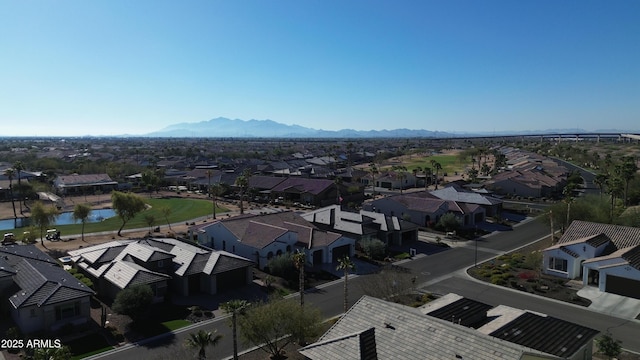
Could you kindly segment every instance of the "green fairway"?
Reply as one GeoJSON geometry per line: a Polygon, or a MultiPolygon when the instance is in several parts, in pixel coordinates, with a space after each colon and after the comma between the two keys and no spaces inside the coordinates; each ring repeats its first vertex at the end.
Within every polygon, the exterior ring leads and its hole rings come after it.
{"type": "MultiPolygon", "coordinates": [[[[148,209],[140,213],[126,224],[123,229],[148,228],[149,226],[145,219],[145,215],[151,215],[155,218],[155,222],[153,226],[164,226],[168,223],[178,223],[213,214],[213,206],[211,201],[202,199],[168,198],[157,199],[151,198],[144,198],[144,201],[149,205],[148,209]],[[164,206],[172,210],[167,220],[161,210],[164,206]]],[[[86,234],[95,232],[112,231],[118,230],[123,221],[117,216],[99,222],[91,223],[86,223],[84,233],[86,234]]],[[[62,235],[75,234],[80,234],[82,230],[82,224],[74,224],[72,225],[56,225],[55,228],[61,231],[62,235]]],[[[228,209],[221,207],[216,207],[216,213],[228,212],[228,209]]]]}
{"type": "Polygon", "coordinates": [[[442,165],[442,169],[438,172],[441,174],[447,173],[452,174],[455,172],[461,173],[464,172],[465,167],[471,163],[467,161],[461,162],[460,156],[453,154],[449,155],[435,155],[427,157],[415,157],[407,161],[406,161],[405,165],[409,171],[413,171],[416,167],[427,168],[433,168],[430,160],[434,160],[442,165]]]}

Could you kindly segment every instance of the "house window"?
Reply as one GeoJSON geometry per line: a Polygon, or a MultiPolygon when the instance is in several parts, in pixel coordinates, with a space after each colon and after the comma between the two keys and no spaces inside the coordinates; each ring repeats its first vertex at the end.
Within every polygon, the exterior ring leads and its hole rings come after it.
{"type": "Polygon", "coordinates": [[[233,245],[232,248],[232,253],[235,253],[236,249],[235,251],[235,245],[233,245]]]}
{"type": "Polygon", "coordinates": [[[81,314],[80,307],[80,301],[70,304],[66,304],[55,307],[55,315],[57,321],[74,317],[81,314]]]}
{"type": "Polygon", "coordinates": [[[565,259],[550,257],[549,259],[548,268],[554,270],[564,272],[568,272],[568,261],[565,259]]]}
{"type": "Polygon", "coordinates": [[[277,256],[281,256],[282,254],[282,250],[278,250],[276,254],[277,256]]]}
{"type": "Polygon", "coordinates": [[[268,252],[267,257],[268,260],[271,260],[273,257],[273,252],[269,251],[271,252],[268,252]]]}
{"type": "Polygon", "coordinates": [[[157,267],[160,268],[164,267],[164,260],[161,260],[157,261],[157,267]]]}
{"type": "Polygon", "coordinates": [[[226,251],[226,242],[227,241],[223,240],[222,245],[222,250],[225,251],[226,251]]]}
{"type": "Polygon", "coordinates": [[[291,251],[291,246],[289,245],[287,245],[286,250],[287,253],[290,253],[291,251]]]}

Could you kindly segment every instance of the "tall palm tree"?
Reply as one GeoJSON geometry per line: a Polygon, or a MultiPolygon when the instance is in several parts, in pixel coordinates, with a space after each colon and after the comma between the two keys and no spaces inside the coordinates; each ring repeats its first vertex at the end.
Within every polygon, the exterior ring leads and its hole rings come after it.
{"type": "Polygon", "coordinates": [[[614,212],[615,206],[614,207],[616,197],[622,196],[624,192],[624,184],[622,180],[618,177],[611,177],[607,183],[607,191],[611,198],[610,219],[612,220],[614,216],[614,212]]]}
{"type": "MultiPolygon", "coordinates": [[[[22,190],[21,177],[21,173],[23,169],[24,171],[24,164],[20,161],[16,161],[13,166],[13,169],[17,172],[18,182],[18,191],[21,192],[22,190]]],[[[22,202],[20,201],[19,200],[20,210],[21,215],[23,212],[22,206],[22,202]]]]}
{"type": "MultiPolygon", "coordinates": [[[[417,174],[423,171],[422,167],[418,166],[412,170],[414,177],[414,178],[416,182],[415,186],[417,189],[417,183],[418,185],[417,178],[417,174]]],[[[425,181],[426,183],[426,178],[425,181]]]]}
{"type": "Polygon", "coordinates": [[[84,234],[85,224],[91,212],[91,207],[86,204],[80,204],[80,203],[75,205],[72,215],[74,221],[80,220],[82,224],[81,233],[81,235],[82,241],[86,241],[84,239],[84,234]]]}
{"type": "Polygon", "coordinates": [[[17,227],[17,216],[15,204],[15,200],[13,192],[13,185],[12,181],[15,175],[15,170],[11,168],[9,168],[5,170],[5,175],[9,180],[9,187],[13,210],[14,216],[14,227],[17,227]]]}
{"type": "Polygon", "coordinates": [[[248,188],[249,183],[249,179],[251,175],[251,173],[249,169],[244,169],[243,174],[239,176],[236,180],[236,184],[240,189],[240,213],[244,215],[244,202],[243,202],[245,194],[248,188]]]}
{"type": "Polygon", "coordinates": [[[335,270],[342,270],[344,273],[344,312],[346,313],[348,309],[348,277],[349,271],[355,269],[355,265],[348,256],[346,256],[338,260],[338,265],[335,270]]]}
{"type": "Polygon", "coordinates": [[[371,173],[372,179],[372,186],[373,198],[375,198],[375,177],[379,172],[377,165],[373,162],[369,164],[369,172],[371,173]]]}
{"type": "Polygon", "coordinates": [[[341,193],[340,192],[340,188],[343,182],[343,180],[340,176],[336,176],[334,180],[334,183],[336,187],[336,204],[340,206],[342,201],[341,193]]]}
{"type": "Polygon", "coordinates": [[[216,183],[211,186],[211,192],[213,204],[213,219],[216,219],[217,197],[221,195],[222,190],[222,187],[220,183],[216,183]]]}
{"type": "Polygon", "coordinates": [[[206,359],[206,347],[211,346],[216,346],[222,337],[222,335],[216,333],[216,331],[211,332],[200,330],[196,333],[190,333],[188,338],[185,341],[185,346],[192,348],[198,349],[198,359],[201,360],[206,359]]]}
{"type": "Polygon", "coordinates": [[[439,179],[438,174],[440,169],[441,171],[442,167],[440,163],[434,160],[431,160],[432,167],[435,169],[435,174],[436,178],[435,183],[435,190],[439,189],[438,188],[439,179]]]}
{"type": "Polygon", "coordinates": [[[249,302],[245,300],[231,300],[220,305],[225,312],[232,314],[231,320],[233,341],[233,359],[236,360],[238,359],[238,354],[237,331],[237,316],[243,313],[245,309],[249,306],[249,302]]]}
{"type": "Polygon", "coordinates": [[[305,252],[297,251],[293,256],[294,265],[299,271],[299,281],[300,303],[301,307],[305,306],[304,305],[304,272],[306,260],[305,252]]]}
{"type": "Polygon", "coordinates": [[[627,198],[629,185],[630,181],[634,178],[638,170],[635,158],[630,156],[623,156],[622,159],[622,163],[615,165],[615,171],[616,173],[624,183],[624,199],[623,203],[626,207],[627,203],[627,198]]]}
{"type": "Polygon", "coordinates": [[[606,185],[608,177],[606,174],[602,173],[598,173],[595,177],[593,181],[596,186],[598,186],[598,187],[600,191],[600,196],[602,199],[603,190],[605,185],[606,185]]]}
{"type": "Polygon", "coordinates": [[[429,184],[430,186],[432,179],[432,169],[428,167],[425,167],[423,171],[424,171],[425,177],[425,190],[427,190],[429,184]],[[427,183],[427,179],[429,180],[427,183]]]}

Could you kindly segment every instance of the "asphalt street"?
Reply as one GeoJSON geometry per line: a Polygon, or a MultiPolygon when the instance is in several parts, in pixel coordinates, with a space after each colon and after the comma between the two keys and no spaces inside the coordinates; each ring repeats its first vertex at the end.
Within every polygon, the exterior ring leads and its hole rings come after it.
{"type": "MultiPolygon", "coordinates": [[[[590,311],[585,308],[516,291],[505,289],[474,281],[466,276],[464,269],[533,242],[548,237],[548,228],[538,221],[532,220],[515,227],[514,230],[492,234],[476,242],[470,241],[445,251],[415,259],[401,265],[412,271],[417,278],[417,286],[427,291],[442,294],[452,292],[493,305],[503,304],[519,308],[537,311],[602,331],[611,331],[614,336],[623,341],[624,348],[640,353],[640,321],[626,320],[590,311]]],[[[146,344],[128,346],[93,357],[97,359],[168,359],[181,350],[188,333],[201,329],[210,330],[216,329],[223,337],[219,345],[209,350],[208,357],[214,359],[226,359],[232,355],[232,336],[226,319],[217,319],[213,321],[195,325],[171,335],[146,344]]],[[[342,314],[343,304],[343,281],[337,281],[321,288],[312,290],[305,294],[305,304],[312,304],[320,309],[325,317],[330,318],[342,314]]],[[[363,295],[367,275],[349,278],[349,291],[351,303],[363,295]]],[[[249,347],[242,345],[242,350],[249,347]]]]}

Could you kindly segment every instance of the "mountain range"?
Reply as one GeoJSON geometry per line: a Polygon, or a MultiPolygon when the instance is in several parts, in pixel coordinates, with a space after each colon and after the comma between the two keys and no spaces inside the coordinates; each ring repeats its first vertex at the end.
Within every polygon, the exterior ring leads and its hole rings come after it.
{"type": "MultiPolygon", "coordinates": [[[[407,138],[411,137],[444,138],[483,136],[495,136],[541,134],[545,133],[554,134],[564,133],[572,134],[587,133],[582,129],[557,129],[537,131],[506,131],[478,133],[457,133],[423,130],[414,130],[405,128],[389,130],[370,130],[366,131],[349,129],[335,131],[314,129],[296,125],[288,125],[269,120],[251,120],[231,119],[219,117],[210,120],[190,123],[186,122],[168,126],[160,130],[143,135],[147,137],[184,137],[188,138],[196,137],[231,138],[407,138]]],[[[617,130],[598,130],[592,132],[607,133],[625,132],[617,130]]]]}

